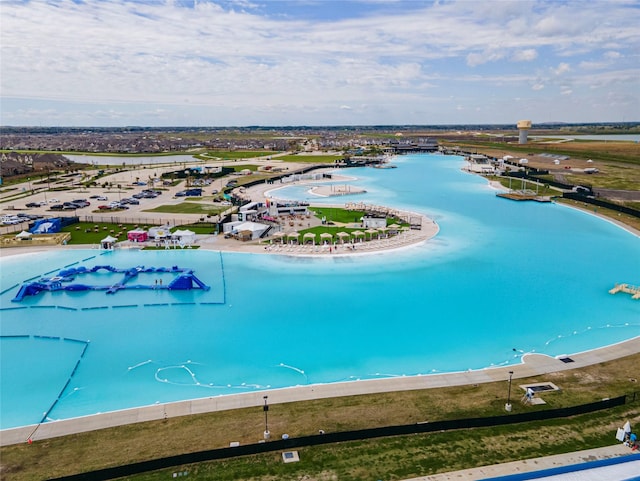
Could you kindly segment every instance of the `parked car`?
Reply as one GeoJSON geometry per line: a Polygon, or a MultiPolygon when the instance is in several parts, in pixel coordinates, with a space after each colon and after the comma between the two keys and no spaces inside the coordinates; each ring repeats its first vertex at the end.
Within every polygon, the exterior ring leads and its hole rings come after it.
{"type": "Polygon", "coordinates": [[[31,208],[40,207],[40,203],[38,202],[29,202],[31,203],[27,203],[26,206],[27,208],[31,208]]]}
{"type": "Polygon", "coordinates": [[[187,196],[192,197],[197,196],[201,196],[202,194],[202,189],[198,188],[193,188],[195,189],[189,189],[182,191],[177,192],[175,195],[178,197],[187,196]]]}
{"type": "Polygon", "coordinates": [[[3,216],[0,220],[2,224],[7,225],[15,225],[20,223],[24,221],[22,220],[16,216],[3,216]]]}
{"type": "Polygon", "coordinates": [[[94,199],[98,201],[106,201],[109,199],[105,196],[99,195],[94,195],[89,198],[94,199]]]}
{"type": "Polygon", "coordinates": [[[54,204],[49,207],[49,210],[63,210],[64,208],[63,204],[54,204]]]}

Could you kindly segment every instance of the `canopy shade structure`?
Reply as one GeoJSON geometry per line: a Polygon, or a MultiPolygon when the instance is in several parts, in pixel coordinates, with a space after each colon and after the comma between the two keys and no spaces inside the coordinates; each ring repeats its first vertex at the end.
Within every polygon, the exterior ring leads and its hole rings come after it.
{"type": "Polygon", "coordinates": [[[32,234],[33,233],[28,232],[23,230],[15,236],[15,238],[20,239],[24,239],[31,238],[32,234]]]}

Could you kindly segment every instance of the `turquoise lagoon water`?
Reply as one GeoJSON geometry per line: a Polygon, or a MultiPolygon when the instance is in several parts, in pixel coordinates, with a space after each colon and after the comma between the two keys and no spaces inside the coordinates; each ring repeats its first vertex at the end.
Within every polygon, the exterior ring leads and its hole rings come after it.
{"type": "MultiPolygon", "coordinates": [[[[346,172],[359,180],[348,183],[364,188],[367,194],[337,198],[319,198],[308,193],[309,186],[288,186],[271,193],[275,196],[329,203],[355,201],[387,205],[424,213],[440,225],[439,235],[422,245],[397,251],[369,255],[310,258],[185,250],[101,253],[96,250],[71,250],[1,259],[0,422],[5,428],[165,402],[316,383],[328,383],[456,371],[519,363],[523,352],[538,352],[553,356],[580,352],[640,336],[640,303],[623,294],[607,294],[616,281],[640,284],[640,240],[629,232],[589,214],[554,204],[520,203],[499,199],[483,179],[461,172],[461,158],[417,154],[396,159],[397,169],[353,169],[346,172]],[[87,265],[192,267],[199,278],[212,287],[210,291],[122,291],[109,297],[103,292],[48,293],[17,303],[10,302],[22,281],[72,265],[87,265]]],[[[103,272],[97,280],[104,284],[120,277],[103,272]]],[[[160,276],[146,273],[151,284],[160,276]]]]}

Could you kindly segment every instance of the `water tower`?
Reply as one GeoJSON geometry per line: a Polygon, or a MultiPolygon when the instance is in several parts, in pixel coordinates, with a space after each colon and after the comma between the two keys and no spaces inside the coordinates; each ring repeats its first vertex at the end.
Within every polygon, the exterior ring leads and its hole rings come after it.
{"type": "Polygon", "coordinates": [[[519,130],[519,144],[526,144],[527,142],[527,134],[529,129],[531,128],[532,124],[531,120],[521,120],[517,122],[517,127],[519,130]]]}

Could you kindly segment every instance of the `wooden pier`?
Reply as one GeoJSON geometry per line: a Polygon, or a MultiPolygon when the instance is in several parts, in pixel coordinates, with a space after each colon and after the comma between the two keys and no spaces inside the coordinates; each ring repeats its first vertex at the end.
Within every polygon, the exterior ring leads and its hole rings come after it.
{"type": "Polygon", "coordinates": [[[632,299],[640,300],[640,287],[634,286],[627,284],[616,284],[615,287],[608,291],[611,294],[615,294],[621,292],[627,293],[632,295],[632,299]]]}

